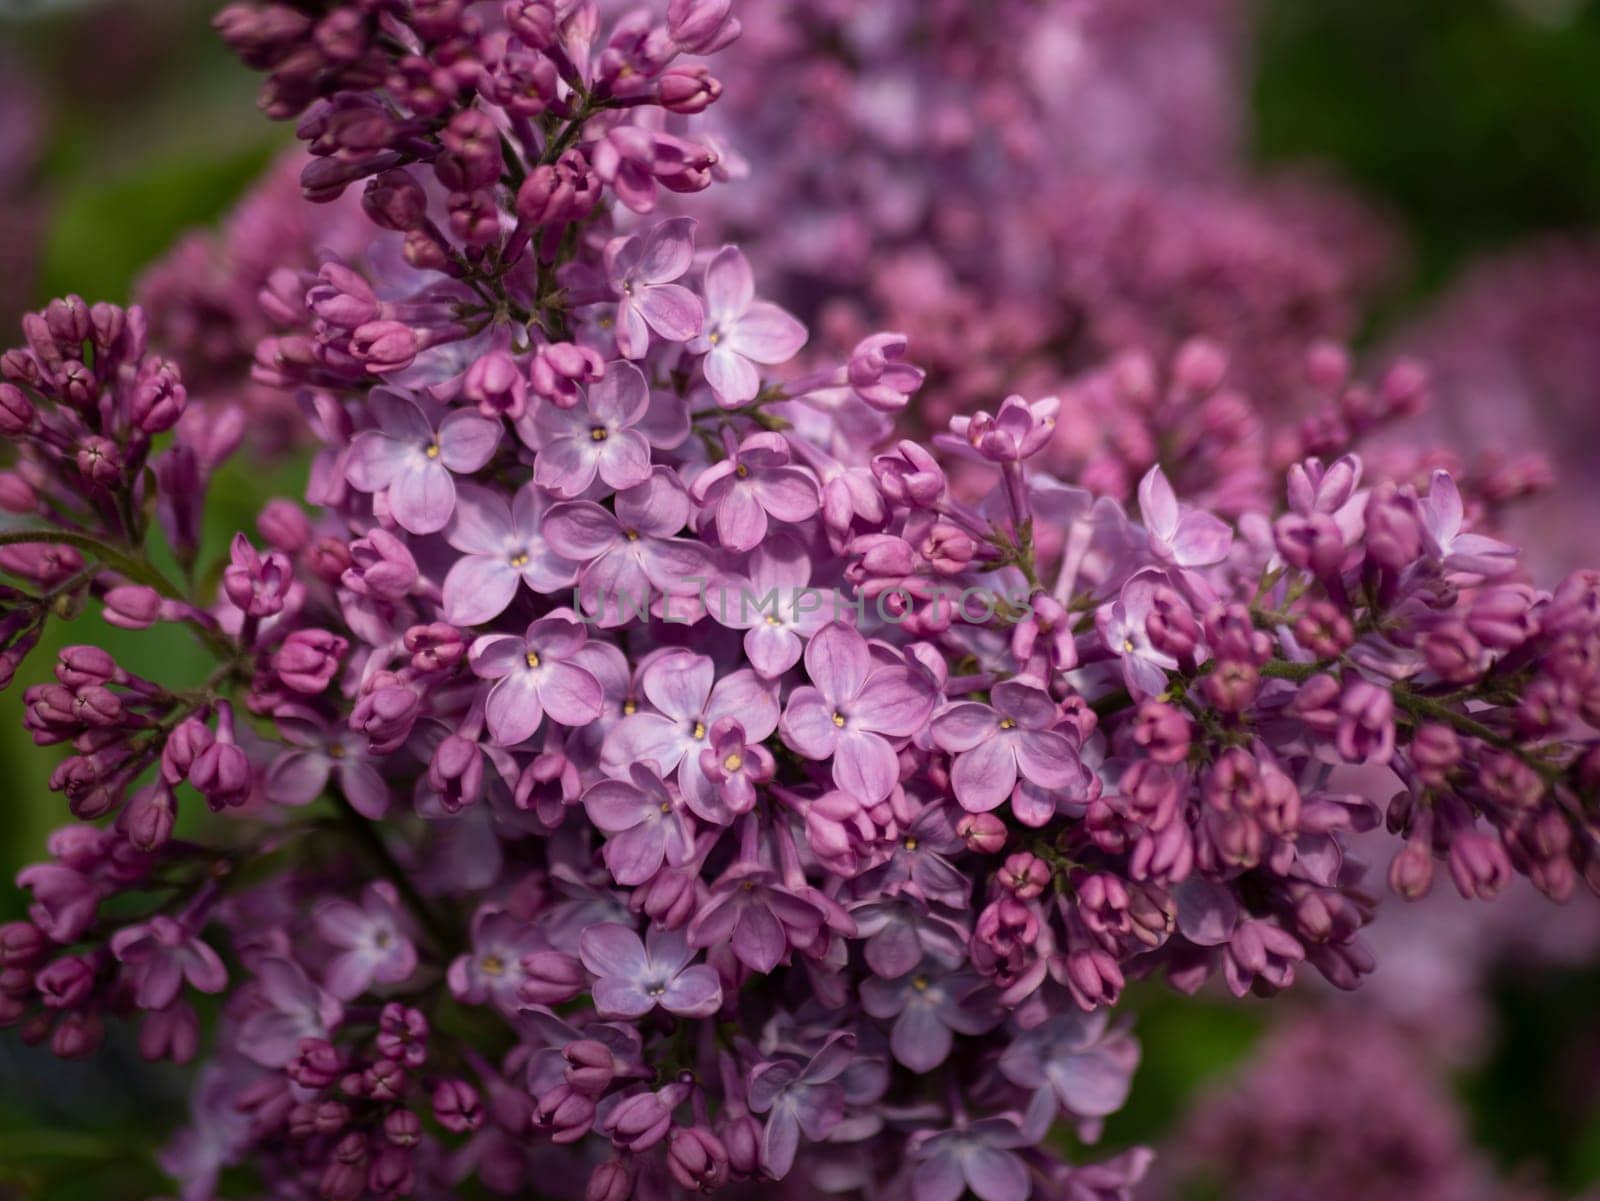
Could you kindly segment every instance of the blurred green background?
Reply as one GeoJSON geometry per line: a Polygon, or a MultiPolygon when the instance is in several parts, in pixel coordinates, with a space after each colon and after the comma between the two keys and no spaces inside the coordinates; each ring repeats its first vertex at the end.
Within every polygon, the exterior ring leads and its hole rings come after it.
{"type": "MultiPolygon", "coordinates": [[[[1367,336],[1418,307],[1472,257],[1543,231],[1600,228],[1600,4],[1565,0],[1264,0],[1256,14],[1253,152],[1264,164],[1322,160],[1398,214],[1414,249],[1414,271],[1367,336]]],[[[50,129],[31,189],[45,213],[32,302],[71,290],[98,299],[126,300],[135,274],[187,227],[215,220],[290,134],[259,119],[253,104],[256,79],[226,55],[207,27],[214,4],[177,0],[62,6],[0,0],[0,71],[22,67],[42,87],[50,129]]],[[[182,1109],[181,1077],[140,1067],[125,1043],[94,1065],[66,1064],[22,1051],[0,1039],[0,1197],[137,1198],[161,1191],[147,1149],[182,1109]]],[[[1574,1106],[1569,1082],[1572,1048],[1594,1045],[1599,969],[1541,973],[1536,980],[1507,976],[1496,992],[1501,1034],[1488,1062],[1457,1082],[1479,1140],[1507,1168],[1531,1165],[1567,1196],[1600,1179],[1600,1124],[1592,1094],[1574,1106]]],[[[1107,1127],[1111,1147],[1159,1137],[1196,1088],[1246,1055],[1266,1017],[1260,1005],[1179,1000],[1144,985],[1133,993],[1146,1053],[1131,1105],[1107,1127]]],[[[31,675],[0,697],[0,778],[6,785],[0,840],[0,875],[34,859],[63,812],[44,784],[56,755],[35,752],[18,728],[21,689],[51,658],[38,653],[31,675]]],[[[83,617],[59,641],[107,641],[131,667],[187,652],[152,635],[130,638],[83,617]]],[[[211,510],[217,530],[249,526],[263,494],[245,467],[219,482],[211,510]]],[[[17,904],[7,889],[0,912],[11,917],[17,904]]]]}

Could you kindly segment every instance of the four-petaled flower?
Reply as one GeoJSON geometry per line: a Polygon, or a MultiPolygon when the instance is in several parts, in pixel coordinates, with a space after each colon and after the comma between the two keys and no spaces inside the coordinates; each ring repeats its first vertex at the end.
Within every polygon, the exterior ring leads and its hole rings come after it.
{"type": "Polygon", "coordinates": [[[802,522],[816,514],[822,502],[812,473],[790,464],[791,451],[782,433],[760,432],[749,435],[729,456],[700,473],[689,490],[692,499],[713,512],[718,541],[729,550],[744,552],[761,543],[768,533],[769,518],[788,523],[802,522]]]}
{"type": "Polygon", "coordinates": [[[604,248],[606,280],[617,299],[615,334],[618,350],[628,359],[641,359],[649,348],[651,331],[668,342],[687,342],[702,332],[704,317],[701,301],[691,290],[675,282],[692,264],[694,220],[687,218],[675,218],[655,225],[647,234],[615,238],[604,248]]]}
{"type": "Polygon", "coordinates": [[[500,634],[482,636],[471,645],[469,658],[473,672],[481,678],[496,681],[487,694],[484,714],[491,732],[500,744],[510,746],[526,740],[537,730],[545,714],[559,724],[578,728],[600,717],[603,707],[603,691],[595,676],[584,665],[585,627],[568,617],[553,614],[532,622],[522,636],[500,634]]]}
{"type": "Polygon", "coordinates": [[[457,503],[453,474],[469,474],[482,468],[493,455],[502,433],[501,423],[465,409],[455,409],[436,424],[415,400],[381,389],[374,392],[368,402],[379,428],[358,433],[351,445],[346,470],[349,483],[362,492],[384,492],[395,521],[408,532],[421,535],[442,530],[448,522],[457,503]]]}
{"type": "Polygon", "coordinates": [[[832,760],[832,777],[837,787],[869,804],[887,798],[899,777],[895,748],[890,740],[909,738],[924,725],[936,701],[932,681],[918,668],[877,658],[858,630],[836,621],[816,632],[805,649],[804,661],[811,684],[794,689],[779,728],[787,746],[815,761],[832,760]]]}
{"type": "Polygon", "coordinates": [[[701,367],[721,406],[733,409],[755,398],[760,390],[760,376],[754,364],[770,365],[790,361],[804,345],[808,336],[805,326],[780,306],[755,299],[752,273],[745,255],[731,244],[718,251],[706,268],[704,286],[707,312],[704,333],[689,344],[688,350],[705,355],[701,367]]]}
{"type": "Polygon", "coordinates": [[[704,1018],[716,1013],[723,1003],[722,987],[716,971],[706,964],[689,965],[694,955],[682,930],[667,931],[658,924],[652,924],[643,943],[632,929],[617,923],[603,923],[585,930],[579,940],[579,955],[584,967],[597,977],[592,990],[596,1009],[602,1016],[637,1018],[657,1007],[683,1018],[704,1018]]]}
{"type": "Polygon", "coordinates": [[[514,600],[520,582],[535,593],[550,594],[575,582],[578,566],[553,551],[546,542],[542,528],[547,501],[537,486],[529,482],[517,490],[509,507],[501,494],[471,484],[459,487],[457,506],[444,536],[451,546],[463,553],[445,577],[443,588],[444,619],[458,626],[482,625],[500,615],[514,600]]]}
{"type": "Polygon", "coordinates": [[[311,916],[318,932],[325,941],[340,951],[328,966],[324,981],[328,991],[341,1000],[351,1000],[375,984],[400,984],[409,978],[418,965],[417,951],[407,931],[407,922],[394,886],[385,880],[367,885],[359,904],[339,898],[331,898],[318,905],[311,916]]]}
{"type": "Polygon", "coordinates": [[[1060,717],[1059,707],[1041,690],[1016,681],[1004,681],[991,690],[991,705],[962,701],[941,711],[931,725],[935,744],[955,757],[950,779],[957,798],[966,810],[979,813],[996,807],[1012,794],[1019,777],[1043,789],[1054,790],[1085,783],[1074,743],[1055,729],[1060,717]]]}
{"type": "Polygon", "coordinates": [[[693,827],[682,811],[682,803],[648,764],[632,764],[628,779],[606,779],[594,785],[583,794],[582,802],[593,824],[608,836],[602,854],[617,884],[634,887],[651,879],[665,863],[678,867],[689,860],[693,852],[693,827]]]}
{"type": "Polygon", "coordinates": [[[571,408],[540,403],[517,426],[520,437],[536,450],[533,481],[563,498],[578,498],[592,487],[597,476],[610,490],[623,490],[643,483],[651,473],[651,441],[638,427],[650,408],[650,389],[642,373],[631,363],[621,360],[607,364],[604,376],[585,390],[579,403],[571,408]]]}

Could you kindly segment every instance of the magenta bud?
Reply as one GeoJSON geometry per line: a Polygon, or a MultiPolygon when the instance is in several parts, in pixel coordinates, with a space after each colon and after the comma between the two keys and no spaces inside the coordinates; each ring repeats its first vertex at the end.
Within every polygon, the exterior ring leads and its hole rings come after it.
{"type": "Polygon", "coordinates": [[[435,1118],[447,1129],[456,1134],[478,1129],[482,1125],[484,1114],[477,1091],[469,1084],[460,1080],[446,1080],[440,1082],[433,1090],[431,1101],[435,1118]]]}
{"type": "Polygon", "coordinates": [[[520,998],[531,1004],[553,1005],[572,1000],[584,990],[587,978],[581,963],[573,956],[557,951],[539,951],[525,956],[522,962],[525,977],[519,988],[520,998]]]}
{"type": "Polygon", "coordinates": [[[702,112],[719,98],[722,92],[722,86],[703,65],[697,65],[672,67],[661,75],[658,86],[660,104],[669,111],[681,114],[692,115],[702,112]]]}
{"type": "Polygon", "coordinates": [[[572,1087],[591,1097],[597,1097],[609,1087],[616,1074],[616,1060],[609,1048],[597,1040],[581,1039],[567,1045],[562,1054],[569,1065],[565,1071],[565,1078],[572,1087]]]}
{"type": "Polygon", "coordinates": [[[957,824],[957,834],[963,838],[971,851],[981,854],[997,854],[1006,844],[1008,835],[1003,820],[991,813],[970,813],[963,816],[957,824]]]}
{"type": "Polygon", "coordinates": [[[620,1160],[611,1160],[598,1165],[592,1172],[586,1188],[584,1201],[629,1201],[633,1190],[632,1178],[626,1166],[620,1160]]]}
{"type": "Polygon", "coordinates": [[[257,519],[257,529],[265,541],[274,548],[290,555],[296,554],[310,543],[312,535],[311,523],[304,511],[294,502],[281,498],[267,502],[257,519]]]}

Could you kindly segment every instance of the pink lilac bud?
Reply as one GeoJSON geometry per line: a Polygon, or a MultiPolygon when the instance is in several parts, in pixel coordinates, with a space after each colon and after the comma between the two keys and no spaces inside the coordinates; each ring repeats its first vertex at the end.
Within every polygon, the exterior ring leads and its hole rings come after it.
{"type": "Polygon", "coordinates": [[[1251,706],[1259,690],[1260,675],[1250,662],[1236,659],[1219,659],[1213,671],[1206,676],[1202,686],[1207,702],[1220,712],[1229,715],[1241,713],[1251,706]]]}
{"type": "Polygon", "coordinates": [[[37,419],[37,414],[32,404],[18,387],[9,383],[0,383],[0,434],[10,439],[17,439],[32,431],[37,419]]]}
{"type": "Polygon", "coordinates": [[[285,1073],[298,1084],[306,1088],[318,1090],[328,1087],[339,1079],[344,1070],[343,1060],[337,1049],[324,1039],[307,1038],[302,1040],[295,1056],[285,1068],[285,1073]]]}
{"type": "Polygon", "coordinates": [[[979,854],[996,854],[1004,848],[1009,837],[1003,821],[993,813],[967,813],[961,818],[957,826],[957,833],[966,843],[969,850],[979,854]]]}
{"type": "Polygon", "coordinates": [[[1341,756],[1350,762],[1387,763],[1394,753],[1395,737],[1392,696],[1388,689],[1357,678],[1347,684],[1340,699],[1336,745],[1341,756]]]}
{"type": "Polygon", "coordinates": [[[701,1127],[675,1129],[668,1141],[667,1163],[669,1171],[675,1180],[684,1188],[708,1193],[717,1189],[728,1179],[729,1155],[721,1141],[709,1130],[701,1127]]]}
{"type": "Polygon", "coordinates": [[[312,529],[309,519],[302,508],[291,501],[279,498],[271,501],[265,506],[257,519],[257,528],[264,540],[275,549],[290,555],[296,554],[310,544],[312,537],[312,529]]]}
{"type": "Polygon", "coordinates": [[[1355,633],[1349,617],[1329,601],[1314,601],[1297,619],[1294,626],[1295,640],[1318,659],[1335,659],[1354,643],[1355,633]]]}
{"type": "Polygon", "coordinates": [[[533,1120],[538,1127],[548,1132],[552,1142],[562,1145],[573,1143],[585,1138],[593,1127],[596,1113],[595,1099],[567,1083],[555,1087],[538,1098],[533,1120]]]}
{"type": "Polygon", "coordinates": [[[591,348],[572,343],[563,342],[541,346],[535,355],[530,373],[530,382],[535,393],[560,408],[574,408],[580,399],[581,386],[598,381],[604,373],[604,365],[598,354],[591,348]]]}
{"type": "Polygon", "coordinates": [[[628,1201],[633,1193],[633,1177],[621,1160],[611,1160],[598,1165],[593,1169],[586,1187],[585,1201],[628,1201]]]}
{"type": "Polygon", "coordinates": [[[658,83],[659,102],[669,111],[684,115],[693,115],[703,112],[722,95],[722,86],[703,65],[697,65],[672,67],[663,74],[658,83]]]}
{"type": "Polygon", "coordinates": [[[292,565],[280,551],[261,556],[242,534],[237,534],[232,545],[230,565],[224,570],[223,587],[229,599],[250,618],[270,617],[281,611],[293,581],[292,565]]]}
{"type": "Polygon", "coordinates": [[[483,415],[490,418],[504,417],[515,420],[525,414],[527,403],[527,384],[517,364],[503,351],[493,351],[476,360],[468,369],[463,380],[462,394],[465,399],[475,404],[483,415]]]}
{"type": "Polygon", "coordinates": [[[675,42],[687,53],[699,55],[710,54],[725,47],[738,37],[741,30],[739,21],[731,16],[732,0],[669,0],[667,11],[668,31],[675,42]]]}
{"type": "Polygon", "coordinates": [[[864,339],[852,350],[846,373],[850,386],[863,401],[882,412],[895,412],[905,407],[910,396],[920,389],[925,376],[923,370],[903,360],[908,343],[905,334],[879,333],[864,339]]]}
{"type": "Polygon", "coordinates": [[[1158,763],[1172,764],[1182,762],[1188,755],[1191,737],[1191,728],[1187,719],[1174,706],[1153,700],[1142,703],[1136,715],[1133,739],[1158,763]]]}
{"type": "Polygon", "coordinates": [[[462,1133],[477,1129],[482,1123],[484,1115],[477,1091],[463,1080],[446,1080],[439,1083],[433,1090],[431,1103],[435,1117],[445,1128],[455,1133],[462,1133]]]}
{"type": "Polygon", "coordinates": [[[425,626],[414,626],[407,630],[404,639],[405,649],[413,656],[413,664],[418,671],[430,672],[450,668],[465,656],[467,648],[465,638],[459,629],[444,623],[433,623],[425,626]]]}
{"type": "Polygon", "coordinates": [[[348,648],[348,641],[325,630],[308,629],[292,631],[272,657],[273,669],[285,685],[297,692],[316,696],[325,690],[337,672],[341,660],[348,648]]]}
{"type": "Polygon", "coordinates": [[[562,1052],[569,1066],[565,1069],[565,1078],[571,1086],[586,1095],[597,1098],[607,1090],[615,1076],[617,1067],[614,1055],[606,1045],[596,1040],[580,1039],[567,1045],[562,1052]]]}
{"type": "Polygon", "coordinates": [[[135,792],[119,818],[118,825],[135,847],[143,851],[152,852],[163,846],[171,839],[177,816],[177,803],[170,787],[163,784],[155,784],[135,792]]]}
{"type": "Polygon", "coordinates": [[[427,220],[427,199],[423,190],[406,171],[397,169],[383,172],[369,180],[363,196],[363,208],[371,220],[381,228],[396,232],[404,232],[418,228],[427,220]]]}
{"type": "Polygon", "coordinates": [[[252,783],[252,774],[248,758],[242,748],[231,742],[214,741],[195,760],[189,772],[189,781],[202,795],[214,810],[241,805],[248,799],[252,783]]]}
{"type": "Polygon", "coordinates": [[[610,1134],[616,1146],[636,1153],[643,1152],[660,1143],[666,1136],[671,1126],[671,1109],[656,1092],[646,1092],[629,1097],[613,1109],[608,1120],[610,1134]]]}
{"type": "Polygon", "coordinates": [[[384,1118],[383,1129],[385,1138],[395,1146],[406,1148],[416,1146],[421,1141],[422,1133],[421,1121],[411,1110],[397,1109],[389,1112],[384,1118]]]}
{"type": "Polygon", "coordinates": [[[529,1004],[558,1005],[570,1001],[583,991],[588,979],[581,964],[576,957],[558,951],[536,951],[524,957],[522,963],[524,978],[519,990],[520,997],[529,1004]]]}
{"type": "Polygon", "coordinates": [[[1007,857],[995,878],[997,883],[1020,899],[1027,900],[1040,896],[1051,881],[1051,873],[1048,865],[1042,860],[1028,852],[1020,852],[1007,857]]]}
{"type": "Polygon", "coordinates": [[[581,220],[592,210],[602,191],[601,184],[589,162],[579,150],[565,151],[555,164],[542,164],[534,168],[518,190],[515,211],[522,220],[535,227],[562,225],[581,220]]]}

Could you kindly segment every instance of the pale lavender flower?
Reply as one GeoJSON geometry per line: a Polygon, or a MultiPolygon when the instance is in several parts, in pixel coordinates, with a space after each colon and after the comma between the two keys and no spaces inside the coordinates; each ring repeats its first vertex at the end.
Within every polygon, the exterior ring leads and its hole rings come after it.
{"type": "Polygon", "coordinates": [[[651,332],[668,342],[686,342],[700,334],[705,319],[701,301],[690,289],[673,282],[683,276],[692,263],[695,222],[689,218],[676,218],[656,224],[647,234],[615,238],[605,249],[605,274],[613,294],[617,296],[616,337],[618,350],[628,359],[641,359],[649,348],[651,332]]]}
{"type": "Polygon", "coordinates": [[[1160,563],[1181,570],[1194,569],[1213,565],[1225,559],[1232,542],[1232,529],[1214,514],[1179,503],[1169,481],[1159,464],[1152,467],[1141,480],[1138,491],[1141,516],[1147,536],[1150,554],[1160,563]]]}
{"type": "Polygon", "coordinates": [[[803,655],[811,685],[794,689],[784,713],[780,729],[787,745],[817,762],[832,759],[832,777],[838,787],[872,803],[887,797],[899,777],[892,738],[908,738],[924,725],[936,701],[931,682],[916,668],[874,662],[866,640],[853,628],[837,621],[821,629],[809,642],[803,655]]]}
{"type": "Polygon", "coordinates": [[[993,809],[1010,796],[1020,778],[1049,791],[1087,783],[1075,748],[1069,739],[1055,729],[1060,717],[1058,706],[1044,692],[1014,680],[997,684],[991,692],[992,705],[964,701],[946,708],[932,722],[934,744],[955,756],[951,777],[956,797],[967,811],[980,812],[993,809]]]}
{"type": "Polygon", "coordinates": [[[1001,1056],[998,1066],[1007,1079],[1018,1086],[1033,1090],[1050,1090],[1062,1111],[1073,1116],[1096,1119],[1115,1113],[1125,1103],[1138,1059],[1138,1044],[1123,1030],[1111,1027],[1108,1013],[1103,1009],[1088,1013],[1075,1010],[1055,1015],[1041,1024],[1018,1034],[1001,1056]]]}
{"type": "Polygon", "coordinates": [[[664,777],[675,772],[686,803],[700,818],[725,825],[733,814],[702,765],[701,752],[708,748],[711,729],[722,718],[736,718],[744,727],[744,739],[760,743],[778,726],[778,710],[773,687],[748,669],[717,678],[711,658],[675,650],[653,660],[640,676],[641,691],[655,712],[639,712],[624,718],[606,737],[601,761],[608,771],[619,775],[632,763],[651,762],[664,777]]]}
{"type": "Polygon", "coordinates": [[[359,996],[374,984],[399,984],[409,979],[419,964],[416,948],[407,932],[407,923],[393,884],[380,880],[365,887],[359,904],[335,897],[322,902],[312,911],[313,922],[322,939],[340,951],[329,965],[324,982],[329,992],[345,1002],[359,996]]]}
{"type": "Polygon", "coordinates": [[[755,398],[760,390],[760,377],[755,365],[786,363],[800,351],[809,336],[804,325],[776,304],[755,300],[753,275],[744,253],[731,244],[718,251],[706,268],[704,283],[706,318],[704,332],[689,344],[688,350],[705,355],[701,367],[721,406],[733,409],[755,398]]]}
{"type": "Polygon", "coordinates": [[[593,486],[597,477],[609,488],[618,491],[644,483],[651,473],[651,442],[638,427],[646,419],[650,406],[650,389],[642,373],[631,363],[620,359],[607,364],[602,378],[588,386],[575,406],[537,405],[517,426],[520,437],[537,451],[534,462],[534,482],[564,498],[579,498],[593,486]]]}
{"type": "Polygon", "coordinates": [[[844,1119],[847,1098],[840,1079],[853,1064],[857,1042],[856,1035],[841,1030],[831,1035],[807,1062],[787,1057],[757,1064],[749,1071],[748,1102],[751,1112],[767,1115],[760,1146],[760,1165],[773,1179],[782,1179],[792,1169],[801,1133],[814,1143],[826,1139],[844,1119]]]}
{"type": "Polygon", "coordinates": [[[729,551],[749,551],[768,536],[769,518],[788,523],[802,522],[819,512],[821,500],[813,473],[792,465],[790,448],[782,433],[756,432],[746,437],[727,457],[697,475],[689,491],[696,503],[713,511],[718,539],[729,551]]]}
{"type": "Polygon", "coordinates": [[[714,969],[704,964],[689,966],[694,955],[683,932],[652,924],[643,943],[634,931],[617,923],[603,923],[585,931],[579,941],[579,955],[585,967],[598,978],[592,988],[596,1009],[604,1016],[637,1018],[657,1007],[683,1018],[704,1018],[716,1013],[723,1003],[722,988],[714,969]]]}
{"type": "Polygon", "coordinates": [[[502,494],[474,485],[459,486],[457,505],[444,535],[451,546],[463,552],[446,575],[443,586],[444,617],[457,626],[480,625],[494,619],[512,603],[520,583],[535,593],[550,594],[575,582],[578,566],[551,550],[542,529],[547,505],[546,497],[531,481],[517,490],[508,506],[502,494]]]}
{"type": "Polygon", "coordinates": [[[134,986],[134,1002],[144,1010],[163,1010],[176,1000],[184,982],[203,993],[217,994],[227,986],[228,974],[216,952],[183,922],[164,915],[158,915],[145,922],[123,927],[110,940],[110,950],[124,966],[124,975],[134,986]]]}
{"type": "Polygon", "coordinates": [[[1155,571],[1144,571],[1135,575],[1124,584],[1117,599],[1096,611],[1097,628],[1107,648],[1120,658],[1124,679],[1131,694],[1140,699],[1158,696],[1167,688],[1167,672],[1179,666],[1175,658],[1154,648],[1149,631],[1149,620],[1154,610],[1154,593],[1164,578],[1155,571]]]}
{"type": "Polygon", "coordinates": [[[913,1201],[956,1201],[968,1188],[982,1201],[1025,1201],[1033,1189],[1027,1165],[1015,1151],[1033,1144],[1038,1137],[1016,1115],[1004,1114],[963,1123],[946,1131],[914,1133],[907,1146],[908,1157],[914,1164],[910,1191],[913,1201]]]}
{"type": "Polygon", "coordinates": [[[597,679],[583,664],[582,650],[588,637],[583,626],[567,617],[553,614],[531,623],[523,635],[485,635],[474,642],[468,655],[474,673],[481,678],[495,681],[486,698],[485,715],[491,732],[502,745],[515,745],[534,735],[545,715],[562,725],[579,727],[600,718],[604,696],[597,679]]]}
{"type": "Polygon", "coordinates": [[[390,790],[375,766],[368,736],[346,729],[329,729],[313,710],[297,707],[283,707],[273,714],[279,734],[290,748],[276,757],[269,766],[265,778],[266,797],[278,804],[294,806],[306,805],[323,795],[330,779],[336,780],[341,793],[361,815],[375,821],[384,817],[390,801],[390,790]]]}
{"type": "Polygon", "coordinates": [[[645,483],[617,494],[614,512],[590,501],[572,501],[551,508],[545,527],[546,540],[557,553],[584,564],[579,577],[579,592],[586,618],[604,627],[616,626],[649,610],[652,588],[669,595],[692,595],[700,589],[709,561],[703,544],[675,537],[689,519],[690,503],[680,480],[665,468],[657,468],[645,483]]]}
{"type": "Polygon", "coordinates": [[[479,908],[472,921],[470,950],[453,960],[448,970],[447,981],[453,996],[464,1003],[474,1005],[492,1004],[503,1014],[514,1017],[522,1006],[520,990],[526,975],[523,965],[524,958],[547,948],[547,941],[540,929],[497,905],[486,905],[479,908]]]}
{"type": "Polygon", "coordinates": [[[343,1007],[336,998],[316,985],[298,963],[279,957],[268,957],[254,966],[256,978],[251,989],[249,1010],[238,1026],[235,1044],[240,1052],[262,1067],[278,1068],[288,1063],[298,1051],[302,1041],[308,1038],[325,1038],[343,1019],[343,1007]]]}
{"type": "Polygon", "coordinates": [[[444,529],[455,507],[456,493],[453,475],[475,473],[491,459],[502,434],[501,424],[468,410],[454,410],[436,424],[414,399],[377,389],[368,402],[380,428],[359,433],[352,442],[346,467],[349,483],[363,492],[385,492],[395,520],[406,530],[419,535],[444,529]]]}
{"type": "Polygon", "coordinates": [[[1002,1017],[992,1001],[980,996],[987,982],[969,970],[952,971],[938,961],[929,961],[892,981],[873,976],[860,985],[861,1004],[868,1014],[881,1020],[894,1019],[889,1042],[896,1061],[916,1072],[927,1072],[943,1063],[950,1053],[954,1034],[978,1035],[992,1029],[1002,1017]]]}
{"type": "Polygon", "coordinates": [[[589,788],[582,796],[583,807],[597,828],[608,836],[602,852],[607,866],[617,883],[627,886],[643,884],[656,874],[664,863],[677,867],[689,861],[694,849],[693,827],[682,811],[682,800],[672,794],[650,765],[635,763],[629,768],[629,779],[604,780],[589,788]]]}
{"type": "Polygon", "coordinates": [[[1433,473],[1428,493],[1417,499],[1416,507],[1430,556],[1449,570],[1474,576],[1491,577],[1503,575],[1516,567],[1517,550],[1509,545],[1486,536],[1464,531],[1464,507],[1458,487],[1449,473],[1439,470],[1433,473]]]}
{"type": "Polygon", "coordinates": [[[823,927],[825,915],[821,903],[808,895],[799,895],[784,885],[776,873],[758,864],[735,862],[711,888],[709,900],[699,908],[686,933],[691,946],[703,948],[727,941],[736,958],[756,973],[771,973],[791,947],[809,948],[823,927]]]}

